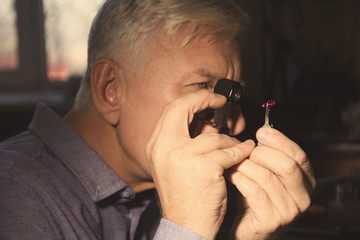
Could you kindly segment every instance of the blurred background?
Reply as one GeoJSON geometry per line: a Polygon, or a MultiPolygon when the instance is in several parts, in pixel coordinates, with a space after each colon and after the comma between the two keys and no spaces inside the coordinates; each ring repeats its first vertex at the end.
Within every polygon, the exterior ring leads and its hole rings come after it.
{"type": "MultiPolygon", "coordinates": [[[[264,110],[260,105],[271,98],[277,102],[270,114],[270,120],[273,125],[298,143],[307,153],[313,165],[319,184],[313,196],[313,204],[307,213],[296,221],[288,230],[282,239],[360,239],[360,200],[358,171],[360,164],[360,0],[242,0],[244,7],[253,19],[242,53],[242,72],[246,85],[241,103],[247,122],[247,129],[238,138],[243,139],[254,138],[256,130],[264,124],[264,110]]],[[[25,130],[30,121],[37,102],[42,101],[54,106],[69,108],[72,104],[81,78],[85,70],[86,60],[87,37],[91,21],[102,0],[1,0],[0,13],[0,141],[25,130]]]]}
{"type": "Polygon", "coordinates": [[[4,139],[26,129],[31,119],[36,104],[40,101],[60,107],[67,107],[71,106],[81,78],[85,70],[87,57],[87,37],[92,20],[102,0],[30,0],[1,0],[0,11],[0,140],[4,139]]]}

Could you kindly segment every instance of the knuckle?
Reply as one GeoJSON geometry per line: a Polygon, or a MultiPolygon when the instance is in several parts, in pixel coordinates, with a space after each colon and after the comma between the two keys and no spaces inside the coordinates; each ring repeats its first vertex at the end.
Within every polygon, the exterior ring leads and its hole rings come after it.
{"type": "Polygon", "coordinates": [[[251,191],[253,197],[258,200],[261,201],[263,200],[265,195],[264,190],[259,186],[257,185],[253,187],[251,191]]]}
{"type": "Polygon", "coordinates": [[[283,166],[283,171],[288,175],[292,175],[297,173],[298,170],[299,172],[299,167],[295,161],[287,161],[283,166]]]}
{"type": "Polygon", "coordinates": [[[300,203],[300,204],[299,208],[300,212],[305,212],[310,206],[311,202],[311,198],[307,193],[303,200],[300,203]]]}
{"type": "Polygon", "coordinates": [[[282,223],[280,224],[285,225],[286,225],[293,221],[296,217],[297,216],[298,216],[300,212],[298,207],[296,206],[292,207],[290,207],[287,212],[287,213],[283,219],[282,223]]]}
{"type": "Polygon", "coordinates": [[[276,176],[273,172],[268,169],[264,169],[264,171],[262,175],[263,180],[265,184],[271,184],[276,180],[276,176]]]}
{"type": "Polygon", "coordinates": [[[303,165],[308,163],[309,161],[307,156],[305,152],[301,151],[299,152],[298,152],[296,156],[296,160],[299,164],[300,166],[304,166],[303,165]]]}
{"type": "Polygon", "coordinates": [[[235,149],[233,148],[226,148],[228,149],[223,149],[224,153],[226,153],[231,159],[236,160],[237,158],[237,154],[235,149]]]}

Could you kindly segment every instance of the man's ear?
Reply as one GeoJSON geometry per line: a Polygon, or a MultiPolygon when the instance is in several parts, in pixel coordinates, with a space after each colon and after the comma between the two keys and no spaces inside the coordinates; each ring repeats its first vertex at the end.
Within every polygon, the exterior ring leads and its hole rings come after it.
{"type": "Polygon", "coordinates": [[[97,110],[108,123],[114,126],[118,124],[119,118],[119,107],[120,99],[119,92],[120,94],[121,80],[122,82],[120,71],[115,62],[109,59],[102,58],[95,61],[92,66],[91,71],[90,79],[91,85],[92,99],[94,106],[97,110]]]}

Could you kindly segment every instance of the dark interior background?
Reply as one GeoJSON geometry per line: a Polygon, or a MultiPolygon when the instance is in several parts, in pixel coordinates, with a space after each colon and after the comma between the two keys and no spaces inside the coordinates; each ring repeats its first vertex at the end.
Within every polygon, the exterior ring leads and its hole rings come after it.
{"type": "Polygon", "coordinates": [[[274,126],[296,141],[306,152],[313,166],[318,184],[312,198],[312,204],[308,211],[294,222],[281,239],[360,239],[360,197],[359,193],[360,181],[358,172],[360,165],[360,1],[351,0],[245,0],[243,4],[252,17],[252,24],[247,41],[243,49],[243,76],[247,83],[242,100],[244,113],[247,120],[247,128],[241,138],[253,138],[256,131],[264,122],[264,110],[259,106],[267,100],[273,99],[277,102],[270,114],[270,119],[274,126]]]}
{"type": "MultiPolygon", "coordinates": [[[[274,127],[281,130],[301,145],[309,154],[319,177],[346,174],[348,166],[341,167],[344,162],[352,159],[345,157],[337,158],[335,163],[329,163],[330,159],[323,159],[321,155],[314,159],[312,155],[331,151],[332,156],[339,154],[343,151],[348,154],[353,153],[358,160],[359,154],[354,153],[360,151],[360,57],[360,1],[350,0],[287,0],[249,1],[244,1],[245,7],[252,17],[252,24],[247,41],[243,49],[243,72],[247,85],[244,91],[243,106],[248,128],[244,135],[248,137],[253,136],[257,128],[263,124],[264,112],[260,105],[268,99],[273,99],[277,102],[270,115],[274,127]]],[[[358,166],[359,162],[354,160],[353,165],[358,166]]]]}

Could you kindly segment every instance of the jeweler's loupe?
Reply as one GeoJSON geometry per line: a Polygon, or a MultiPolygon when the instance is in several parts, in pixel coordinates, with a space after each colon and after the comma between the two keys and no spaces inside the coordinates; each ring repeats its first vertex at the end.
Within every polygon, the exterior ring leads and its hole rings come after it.
{"type": "Polygon", "coordinates": [[[214,88],[214,92],[221,95],[226,96],[227,100],[224,106],[216,110],[212,109],[207,109],[197,114],[197,118],[205,123],[210,124],[214,127],[225,127],[230,113],[231,107],[239,102],[241,96],[242,90],[240,83],[235,81],[223,78],[224,79],[219,79],[214,88]],[[213,122],[209,120],[213,117],[214,118],[213,122]]]}

